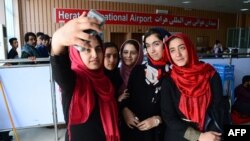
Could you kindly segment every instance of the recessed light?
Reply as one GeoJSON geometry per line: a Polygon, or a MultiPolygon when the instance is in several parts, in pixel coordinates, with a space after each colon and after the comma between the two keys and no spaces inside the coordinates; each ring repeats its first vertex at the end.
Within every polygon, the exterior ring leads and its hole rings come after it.
{"type": "Polygon", "coordinates": [[[239,9],[242,11],[248,11],[250,9],[245,8],[243,9],[239,9]]]}
{"type": "Polygon", "coordinates": [[[246,0],[244,1],[242,2],[244,3],[250,3],[250,0],[246,0]]]}
{"type": "Polygon", "coordinates": [[[192,2],[190,1],[184,1],[182,3],[184,4],[188,4],[192,2]]]}

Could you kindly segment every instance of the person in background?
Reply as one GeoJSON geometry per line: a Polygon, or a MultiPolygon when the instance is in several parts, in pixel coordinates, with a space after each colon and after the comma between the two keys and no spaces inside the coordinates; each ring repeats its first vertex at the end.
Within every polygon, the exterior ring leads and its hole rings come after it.
{"type": "Polygon", "coordinates": [[[82,15],[69,21],[55,32],[52,37],[51,62],[53,77],[61,89],[63,110],[64,110],[64,117],[67,125],[66,140],[75,141],[120,141],[119,137],[118,122],[118,112],[115,97],[115,91],[111,82],[104,73],[103,66],[103,43],[99,35],[93,36],[82,31],[87,30],[94,30],[100,33],[101,31],[98,21],[96,19],[87,17],[85,11],[82,15]]]}
{"type": "Polygon", "coordinates": [[[234,124],[249,124],[250,122],[250,75],[245,75],[242,79],[242,84],[241,84],[236,87],[234,92],[235,98],[236,99],[234,103],[233,104],[231,112],[231,117],[233,125],[234,124]]]}
{"type": "MultiPolygon", "coordinates": [[[[244,116],[250,117],[250,75],[245,75],[242,79],[242,84],[238,85],[235,89],[234,93],[236,101],[234,102],[232,110],[234,111],[234,110],[241,114],[242,115],[246,115],[244,116]]],[[[250,120],[249,121],[250,123],[250,120]]]]}
{"type": "MultiPolygon", "coordinates": [[[[119,114],[122,114],[122,101],[127,98],[129,97],[129,93],[127,93],[127,85],[130,74],[132,70],[136,65],[140,65],[142,63],[143,59],[143,52],[142,48],[140,44],[137,40],[131,39],[129,39],[124,42],[120,48],[121,63],[120,66],[120,74],[122,78],[122,84],[119,90],[119,93],[118,100],[120,112],[119,114]]],[[[125,134],[123,133],[127,132],[125,130],[125,122],[123,118],[120,118],[119,124],[120,128],[121,141],[122,140],[123,140],[125,134]]]]}
{"type": "Polygon", "coordinates": [[[222,45],[219,40],[216,40],[213,48],[213,51],[215,55],[215,57],[222,57],[223,49],[222,45]]]}
{"type": "Polygon", "coordinates": [[[45,58],[49,57],[50,43],[49,45],[50,37],[46,34],[45,34],[41,36],[42,44],[41,44],[36,47],[40,55],[40,57],[44,57],[45,58]]]}
{"type": "Polygon", "coordinates": [[[119,95],[118,102],[120,102],[124,99],[126,99],[129,95],[130,94],[126,93],[127,89],[126,90],[127,86],[129,77],[132,70],[136,65],[138,65],[142,64],[143,58],[143,50],[140,44],[137,40],[132,39],[128,39],[130,40],[125,41],[120,48],[121,64],[120,73],[123,80],[123,83],[119,91],[120,97],[119,95]]]}
{"type": "Polygon", "coordinates": [[[171,65],[170,77],[166,77],[162,82],[161,105],[163,121],[164,119],[166,126],[164,141],[213,141],[219,141],[223,132],[224,116],[225,111],[224,104],[223,91],[221,78],[212,65],[199,61],[196,51],[192,42],[187,35],[181,33],[172,35],[165,43],[167,55],[172,66],[171,65]]]}
{"type": "Polygon", "coordinates": [[[104,71],[105,75],[109,78],[114,86],[116,93],[116,95],[115,96],[118,101],[119,94],[119,90],[121,86],[123,81],[122,80],[120,73],[120,69],[118,68],[119,60],[119,50],[117,46],[117,45],[112,42],[105,42],[104,45],[104,71]]]}
{"type": "Polygon", "coordinates": [[[162,121],[160,106],[160,95],[162,78],[167,75],[168,70],[167,59],[165,52],[163,43],[164,39],[170,36],[170,33],[165,30],[161,28],[150,28],[144,35],[144,40],[143,42],[147,52],[147,63],[145,64],[135,66],[130,74],[127,89],[130,96],[123,101],[123,116],[126,123],[126,130],[123,141],[163,141],[164,125],[162,121]]]}
{"type": "Polygon", "coordinates": [[[42,44],[47,47],[48,54],[52,53],[51,52],[51,37],[50,36],[46,34],[44,38],[43,39],[42,44]]]}
{"type": "Polygon", "coordinates": [[[11,49],[8,53],[7,59],[15,59],[20,58],[18,56],[18,52],[16,50],[18,47],[18,42],[17,38],[13,37],[15,38],[11,38],[10,37],[9,42],[12,48],[11,49]]]}
{"type": "Polygon", "coordinates": [[[28,58],[32,60],[32,59],[35,60],[35,58],[41,57],[40,56],[38,50],[34,47],[36,47],[36,35],[32,32],[27,32],[25,35],[24,40],[25,38],[25,44],[22,48],[22,51],[21,58],[28,58]]]}
{"type": "MultiPolygon", "coordinates": [[[[19,58],[17,50],[18,46],[18,43],[17,38],[13,37],[14,38],[10,38],[9,41],[10,44],[12,48],[11,49],[8,53],[7,58],[8,59],[18,59],[19,58]]],[[[16,65],[19,63],[5,63],[4,66],[7,66],[16,65]]]]}
{"type": "Polygon", "coordinates": [[[35,46],[38,46],[42,44],[42,36],[45,34],[42,32],[37,32],[36,35],[36,42],[37,40],[36,44],[38,44],[35,46]]]}
{"type": "MultiPolygon", "coordinates": [[[[105,42],[104,45],[104,72],[106,76],[110,79],[115,89],[115,99],[118,101],[119,95],[119,90],[123,82],[123,81],[120,74],[120,69],[118,68],[119,60],[119,51],[118,47],[115,43],[111,42],[105,42]]],[[[118,123],[120,135],[121,136],[123,132],[121,128],[122,119],[120,107],[120,102],[118,102],[118,120],[119,120],[118,123]]]]}
{"type": "Polygon", "coordinates": [[[222,57],[225,58],[230,57],[229,52],[230,54],[230,49],[226,47],[226,48],[223,49],[223,53],[222,57]]]}

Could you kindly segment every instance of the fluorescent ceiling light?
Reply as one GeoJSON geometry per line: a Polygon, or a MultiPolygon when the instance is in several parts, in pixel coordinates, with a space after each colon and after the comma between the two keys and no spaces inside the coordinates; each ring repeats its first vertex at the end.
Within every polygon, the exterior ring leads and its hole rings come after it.
{"type": "Polygon", "coordinates": [[[248,11],[250,9],[245,8],[243,9],[239,9],[242,11],[248,11]]]}
{"type": "Polygon", "coordinates": [[[242,2],[246,4],[249,3],[250,3],[250,0],[246,0],[242,2]]]}
{"type": "Polygon", "coordinates": [[[182,3],[184,4],[188,4],[192,2],[190,1],[184,1],[182,3]]]}

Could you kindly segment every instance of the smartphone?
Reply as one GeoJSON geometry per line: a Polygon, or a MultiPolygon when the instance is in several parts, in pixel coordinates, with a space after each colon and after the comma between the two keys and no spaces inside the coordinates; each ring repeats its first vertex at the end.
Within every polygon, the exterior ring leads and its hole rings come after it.
{"type": "MultiPolygon", "coordinates": [[[[88,12],[87,17],[89,17],[94,18],[98,20],[100,24],[99,25],[100,27],[103,26],[106,21],[104,16],[95,10],[93,9],[92,9],[88,12]]],[[[90,34],[94,36],[98,34],[98,32],[94,30],[90,29],[82,31],[89,34],[90,34]]],[[[75,46],[77,45],[73,46],[79,51],[81,51],[79,52],[83,51],[83,48],[79,46],[75,46]]],[[[102,39],[102,33],[99,33],[99,34],[102,39]]]]}
{"type": "MultiPolygon", "coordinates": [[[[97,11],[93,9],[92,9],[88,12],[87,17],[89,17],[94,18],[98,20],[100,24],[98,25],[101,27],[104,25],[105,21],[106,21],[104,16],[97,11]]],[[[95,30],[89,29],[88,30],[84,30],[84,32],[88,33],[94,36],[98,34],[95,30]]]]}

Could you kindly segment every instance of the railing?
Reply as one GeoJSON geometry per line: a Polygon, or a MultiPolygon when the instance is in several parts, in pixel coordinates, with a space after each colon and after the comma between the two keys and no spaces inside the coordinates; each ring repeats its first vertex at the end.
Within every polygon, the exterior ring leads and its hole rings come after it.
{"type": "Polygon", "coordinates": [[[50,73],[50,77],[51,83],[50,82],[51,88],[51,94],[52,104],[53,120],[55,132],[55,141],[57,141],[59,140],[58,135],[58,130],[57,126],[58,122],[57,110],[56,101],[55,82],[52,76],[52,71],[51,67],[50,60],[49,58],[36,58],[35,60],[25,59],[12,59],[0,60],[0,65],[1,63],[0,69],[8,68],[12,67],[11,68],[31,67],[32,65],[32,67],[49,66],[50,73]],[[17,63],[17,65],[9,65],[12,63],[17,63]],[[30,63],[34,63],[35,64],[30,64],[30,63]],[[29,64],[24,64],[27,63],[29,64]]]}
{"type": "Polygon", "coordinates": [[[35,66],[39,66],[43,65],[41,66],[48,65],[50,61],[50,59],[48,58],[36,58],[35,60],[25,59],[12,59],[0,60],[0,68],[9,67],[26,67],[35,66]],[[9,65],[12,63],[17,63],[17,65],[9,65]]]}
{"type": "Polygon", "coordinates": [[[231,66],[232,62],[232,58],[250,58],[250,53],[223,53],[213,54],[209,53],[211,54],[202,53],[198,53],[198,57],[201,59],[214,59],[219,58],[217,59],[221,58],[220,59],[222,58],[229,59],[229,63],[231,66]],[[215,57],[215,55],[218,56],[222,56],[220,57],[215,57]]]}
{"type": "Polygon", "coordinates": [[[199,58],[246,58],[244,57],[248,58],[250,57],[250,53],[220,53],[216,54],[210,53],[209,54],[205,53],[198,53],[199,58]],[[223,56],[221,57],[215,57],[215,55],[219,56],[223,56]]]}

